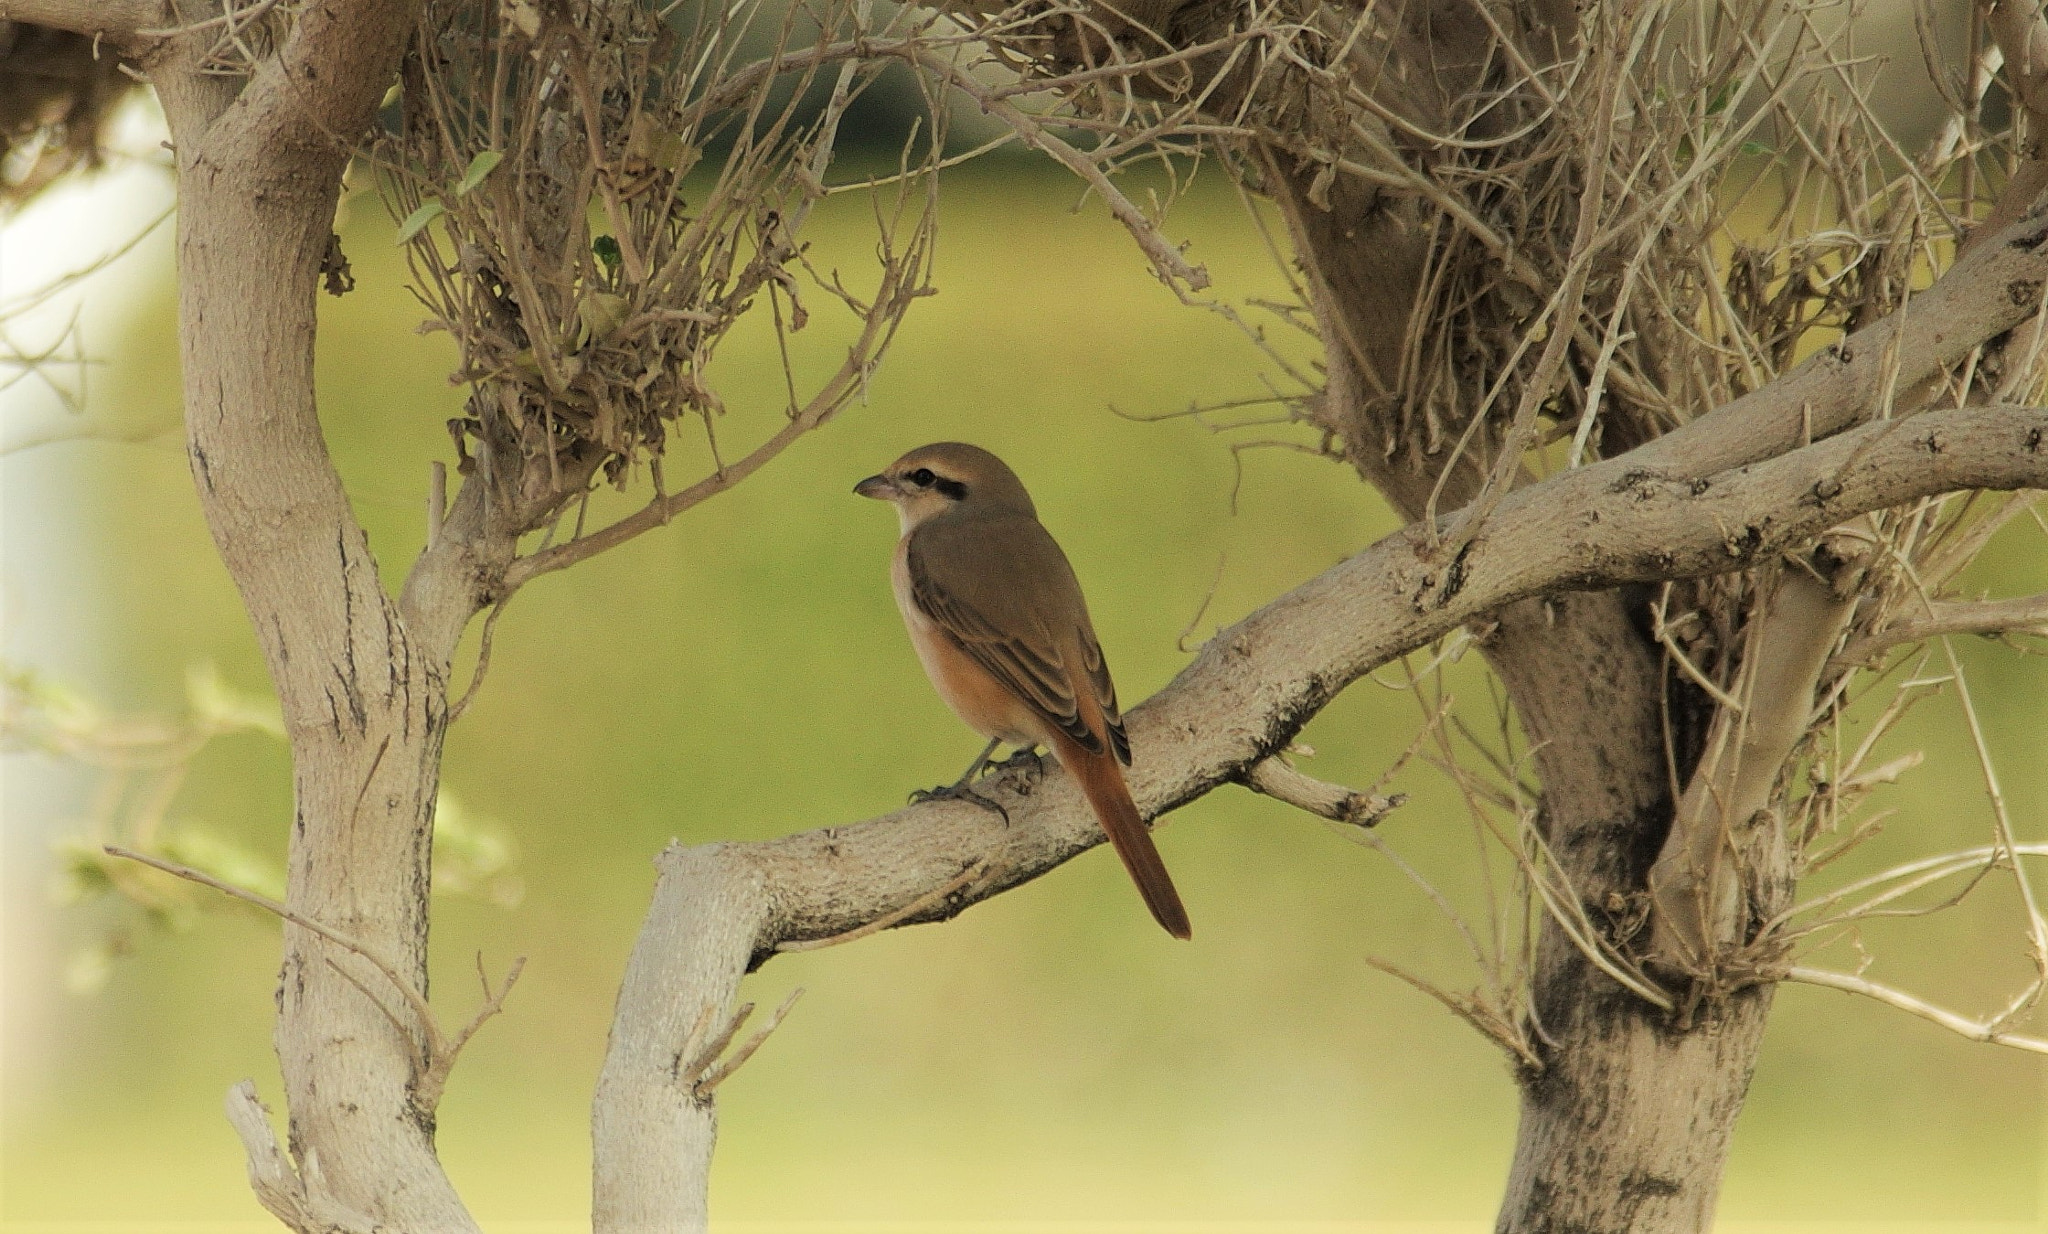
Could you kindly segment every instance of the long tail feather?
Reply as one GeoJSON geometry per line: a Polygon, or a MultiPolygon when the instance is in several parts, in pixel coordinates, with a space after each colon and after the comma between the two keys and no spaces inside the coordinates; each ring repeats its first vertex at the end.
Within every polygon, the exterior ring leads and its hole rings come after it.
{"type": "Polygon", "coordinates": [[[1160,855],[1135,806],[1115,758],[1107,753],[1093,754],[1062,734],[1054,740],[1054,752],[1061,763],[1076,779],[1100,821],[1104,831],[1155,919],[1175,938],[1190,939],[1191,926],[1184,907],[1160,855]]]}

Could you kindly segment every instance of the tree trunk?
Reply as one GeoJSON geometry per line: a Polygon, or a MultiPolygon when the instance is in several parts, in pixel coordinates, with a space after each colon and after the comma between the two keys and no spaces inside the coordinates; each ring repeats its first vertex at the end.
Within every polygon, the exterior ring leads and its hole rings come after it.
{"type": "MultiPolygon", "coordinates": [[[[1593,965],[1549,915],[1543,916],[1531,983],[1529,1035],[1542,1066],[1519,1068],[1522,1106],[1514,1163],[1496,1228],[1505,1233],[1709,1229],[1730,1136],[1762,1041],[1770,992],[1756,989],[1682,1028],[1593,965]]],[[[1532,752],[1543,790],[1538,827],[1591,922],[1605,929],[1644,895],[1647,875],[1669,828],[1674,803],[1661,714],[1665,668],[1647,632],[1646,597],[1627,588],[1525,600],[1497,611],[1480,629],[1479,649],[1502,682],[1532,752]]],[[[1393,424],[1403,411],[1396,377],[1423,266],[1418,229],[1396,225],[1373,193],[1330,194],[1318,205],[1303,178],[1269,161],[1266,167],[1311,280],[1312,306],[1330,348],[1322,414],[1357,470],[1409,521],[1458,509],[1474,498],[1484,477],[1477,450],[1458,455],[1455,473],[1440,478],[1448,450],[1429,455],[1406,446],[1393,424]]]]}
{"type": "Polygon", "coordinates": [[[315,298],[349,141],[367,125],[413,17],[409,4],[307,5],[280,54],[243,81],[202,72],[195,36],[151,66],[176,146],[180,179],[178,247],[184,402],[190,464],[208,526],[249,612],[276,689],[292,748],[294,792],[286,907],[354,945],[287,923],[275,1039],[289,1103],[289,1144],[297,1172],[263,1198],[297,1229],[462,1231],[475,1228],[435,1158],[433,1112],[417,1087],[429,1064],[424,1014],[432,815],[440,765],[451,642],[419,647],[381,585],[369,546],[327,455],[314,403],[315,298]]]}

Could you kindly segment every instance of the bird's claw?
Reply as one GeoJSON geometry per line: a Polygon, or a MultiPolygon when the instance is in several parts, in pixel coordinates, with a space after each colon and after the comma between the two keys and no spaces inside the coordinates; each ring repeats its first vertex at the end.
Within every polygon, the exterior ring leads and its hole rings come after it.
{"type": "Polygon", "coordinates": [[[932,800],[967,800],[993,811],[1001,817],[1006,825],[1010,822],[1006,809],[998,803],[977,792],[965,781],[928,789],[914,790],[909,797],[910,804],[918,804],[932,800]]]}
{"type": "Polygon", "coordinates": [[[992,765],[990,774],[997,776],[1018,773],[1021,786],[1028,788],[1034,786],[1042,779],[1044,770],[1044,758],[1035,748],[1019,748],[1005,759],[992,765]]]}

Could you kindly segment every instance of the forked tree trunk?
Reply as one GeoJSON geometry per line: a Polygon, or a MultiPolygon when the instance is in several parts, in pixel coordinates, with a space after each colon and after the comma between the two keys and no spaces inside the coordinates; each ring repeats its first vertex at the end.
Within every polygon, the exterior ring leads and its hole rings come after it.
{"type": "MultiPolygon", "coordinates": [[[[1530,994],[1534,1022],[1526,1028],[1542,1065],[1518,1068],[1521,1112],[1513,1165],[1496,1227],[1504,1234],[1704,1231],[1710,1227],[1729,1143],[1763,1038],[1770,998],[1767,984],[1706,1010],[1683,1027],[1596,968],[1548,914],[1542,921],[1530,994]]],[[[1662,718],[1664,665],[1647,632],[1647,593],[1623,589],[1524,601],[1499,611],[1479,627],[1479,649],[1500,679],[1530,747],[1543,792],[1538,827],[1592,922],[1614,923],[1643,900],[1647,874],[1669,829],[1674,806],[1662,718]]],[[[1408,520],[1424,518],[1433,490],[1442,513],[1473,500],[1479,473],[1469,466],[1437,485],[1447,451],[1424,458],[1385,446],[1399,394],[1374,371],[1399,372],[1426,239],[1394,222],[1368,195],[1332,195],[1317,203],[1301,180],[1271,168],[1324,337],[1346,343],[1330,350],[1323,409],[1355,467],[1408,520]]]]}
{"type": "MultiPolygon", "coordinates": [[[[301,1229],[459,1231],[475,1228],[435,1158],[433,1116],[416,1087],[427,1066],[419,1010],[392,978],[425,997],[431,821],[440,765],[452,638],[422,646],[389,597],[328,457],[314,402],[315,301],[344,163],[394,70],[414,10],[406,3],[359,4],[341,11],[309,5],[280,56],[248,81],[196,71],[201,38],[189,38],[151,67],[175,144],[179,174],[178,257],[185,422],[193,478],[208,525],[246,606],[280,700],[294,767],[286,905],[360,947],[360,952],[287,923],[275,1039],[288,1099],[290,1148],[300,1167],[258,1187],[272,1210],[301,1229]]],[[[261,1124],[245,1119],[237,1127],[260,1136],[261,1124]]]]}

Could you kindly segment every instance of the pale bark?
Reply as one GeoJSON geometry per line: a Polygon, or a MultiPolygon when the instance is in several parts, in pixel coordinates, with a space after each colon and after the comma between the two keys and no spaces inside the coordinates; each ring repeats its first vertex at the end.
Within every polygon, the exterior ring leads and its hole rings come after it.
{"type": "MultiPolygon", "coordinates": [[[[1531,597],[1748,568],[1859,514],[1957,488],[2030,488],[2048,479],[2048,411],[1996,408],[1926,413],[1909,421],[1864,426],[1769,460],[1709,475],[1649,470],[1627,455],[1511,493],[1460,561],[1458,585],[1447,587],[1427,553],[1425,528],[1411,526],[1342,563],[1217,635],[1170,685],[1127,715],[1135,757],[1128,776],[1139,810],[1150,819],[1249,773],[1357,677],[1478,617],[1531,597]],[[1729,527],[1755,532],[1730,542],[1729,527]]],[[[878,819],[761,842],[674,849],[664,855],[651,909],[623,984],[595,1109],[597,1208],[605,1230],[701,1228],[715,1126],[714,1108],[677,1078],[700,1023],[727,1015],[741,978],[790,943],[833,938],[930,899],[900,922],[938,921],[1057,866],[1103,839],[1078,792],[1058,770],[1018,765],[979,789],[1004,808],[1008,822],[970,802],[930,801],[878,819]]],[[[1584,959],[1548,935],[1541,963],[1562,974],[1538,983],[1544,1028],[1587,1047],[1558,1053],[1524,1113],[1531,1205],[1595,1154],[1618,1175],[1673,1183],[1664,1211],[1710,1210],[1727,1132],[1748,1076],[1747,1046],[1722,1044],[1705,1023],[1676,1036],[1657,1011],[1585,969],[1584,959]],[[1558,1153],[1616,1100],[1653,1101],[1676,1090],[1648,1083],[1658,1073],[1698,1098],[1728,1102],[1728,1123],[1704,1146],[1677,1114],[1656,1116],[1669,1132],[1635,1137],[1632,1126],[1611,1122],[1575,1156],[1558,1153]]],[[[1564,782],[1546,808],[1611,821],[1558,835],[1561,857],[1591,904],[1603,886],[1639,885],[1654,851],[1616,843],[1656,820],[1626,813],[1658,805],[1658,774],[1623,792],[1608,775],[1564,782]]],[[[1593,723],[1570,694],[1578,675],[1550,672],[1545,679],[1558,716],[1588,728],[1574,756],[1641,743],[1643,721],[1655,726],[1653,660],[1638,640],[1587,654],[1639,658],[1611,681],[1646,683],[1649,694],[1593,723]]],[[[1701,453],[1716,455],[1715,425],[1746,435],[1749,416],[1732,407],[1701,421],[1701,453]]],[[[1769,998],[1750,991],[1728,1004],[1738,1044],[1769,998]]],[[[1556,629],[1598,634],[1599,622],[1578,620],[1581,597],[1562,596],[1556,629]]],[[[1524,1229],[1549,1229],[1532,1208],[1524,1229]]]]}
{"type": "MultiPolygon", "coordinates": [[[[1546,920],[1530,991],[1542,1066],[1525,1069],[1521,1129],[1499,1225],[1503,1231],[1704,1230],[1709,1225],[1730,1138],[1764,1033],[1770,990],[1717,988],[1703,1007],[1693,989],[1675,992],[1693,1019],[1673,1018],[1626,995],[1546,920]]],[[[1610,923],[1615,906],[1638,904],[1658,850],[1715,852],[1722,814],[1699,808],[1733,777],[1704,772],[1686,795],[1696,826],[1670,829],[1678,812],[1664,742],[1664,663],[1645,632],[1648,595],[1592,591],[1553,607],[1525,604],[1501,611],[1479,648],[1501,679],[1531,748],[1543,791],[1539,825],[1592,922],[1610,923]]],[[[1313,166],[1273,153],[1260,163],[1301,254],[1330,372],[1314,414],[1343,444],[1345,456],[1409,518],[1460,507],[1480,496],[1482,475],[1514,461],[1491,426],[1477,433],[1489,449],[1425,454],[1405,426],[1415,394],[1402,386],[1415,328],[1429,325],[1424,263],[1436,235],[1400,196],[1338,178],[1333,188],[1313,166]]],[[[1676,465],[1696,475],[1753,460],[1874,413],[1896,389],[1905,409],[1979,344],[2031,314],[2042,284],[2027,272],[2044,233],[2034,224],[2012,229],[2033,198],[2018,180],[1956,268],[1903,310],[1716,413],[1646,442],[1622,457],[1652,471],[1676,465]],[[1929,333],[1911,319],[1925,310],[1942,324],[1929,333]],[[1947,323],[1966,320],[1973,326],[1944,338],[1947,323]]],[[[1771,651],[1799,661],[1798,679],[1773,689],[1769,739],[1717,764],[1721,773],[1745,767],[1743,819],[1763,806],[1812,709],[1812,682],[1854,606],[1846,600],[1764,621],[1771,651]]],[[[1706,861],[1693,890],[1722,899],[1694,946],[1706,952],[1742,942],[1732,862],[1706,861]]],[[[1767,824],[1748,835],[1756,910],[1789,879],[1782,850],[1756,842],[1777,832],[1767,824]]],[[[1730,722],[1678,700],[1677,774],[1688,776],[1695,730],[1730,722]]],[[[1429,29],[1429,48],[1457,28],[1430,24],[1448,7],[1419,3],[1404,11],[1429,29]]],[[[1527,57],[1538,63],[1571,39],[1524,38],[1527,57]]],[[[1446,71],[1434,55],[1410,56],[1410,74],[1425,81],[1446,71]]],[[[1511,496],[1487,520],[1488,535],[1515,524],[1511,496]]],[[[1701,918],[1701,905],[1666,902],[1666,911],[1701,918]]],[[[1551,13],[1553,29],[1570,30],[1573,16],[1551,13]]],[[[1450,56],[1452,85],[1469,77],[1450,56]]],[[[1673,922],[1657,917],[1660,938],[1670,939],[1673,922]]],[[[1563,340],[1553,320],[1545,352],[1563,340]]],[[[1591,165],[1583,173],[1596,184],[1606,169],[1591,165]]],[[[1730,536],[1748,535],[1749,523],[1731,523],[1730,536]]],[[[1509,318],[1501,336],[1521,333],[1509,318]]]]}
{"type": "Polygon", "coordinates": [[[1751,620],[1738,706],[1717,709],[1699,764],[1672,812],[1671,827],[1647,880],[1653,910],[1649,957],[1669,970],[1713,982],[1724,953],[1749,941],[1744,915],[1764,922],[1789,903],[1790,855],[1784,850],[1782,825],[1768,814],[1788,759],[1808,731],[1819,679],[1859,599],[1854,586],[1837,587],[1810,566],[1782,570],[1761,614],[1751,620]]]}
{"type": "Polygon", "coordinates": [[[2000,635],[2010,633],[2048,634],[2048,593],[1993,601],[1937,601],[1903,615],[1901,620],[1847,646],[1835,660],[1836,667],[1857,666],[1889,649],[1951,634],[2000,635]]]}
{"type": "MultiPolygon", "coordinates": [[[[303,1229],[473,1230],[474,1225],[434,1157],[433,1111],[416,1087],[430,1064],[413,1000],[426,992],[428,854],[445,716],[445,683],[459,620],[446,621],[422,643],[383,590],[372,555],[326,452],[313,398],[314,303],[343,165],[393,74],[415,7],[399,0],[304,5],[285,44],[245,82],[197,72],[204,31],[167,45],[149,64],[176,146],[180,185],[178,253],[185,418],[195,488],[220,552],[244,599],[279,698],[293,753],[294,786],[286,904],[296,913],[363,943],[414,986],[408,998],[374,965],[301,927],[287,924],[276,1042],[286,1086],[294,1180],[277,1180],[278,1161],[251,1155],[271,1184],[258,1189],[279,1217],[303,1229]]],[[[253,1134],[245,1103],[237,1125],[253,1134]]]]}

